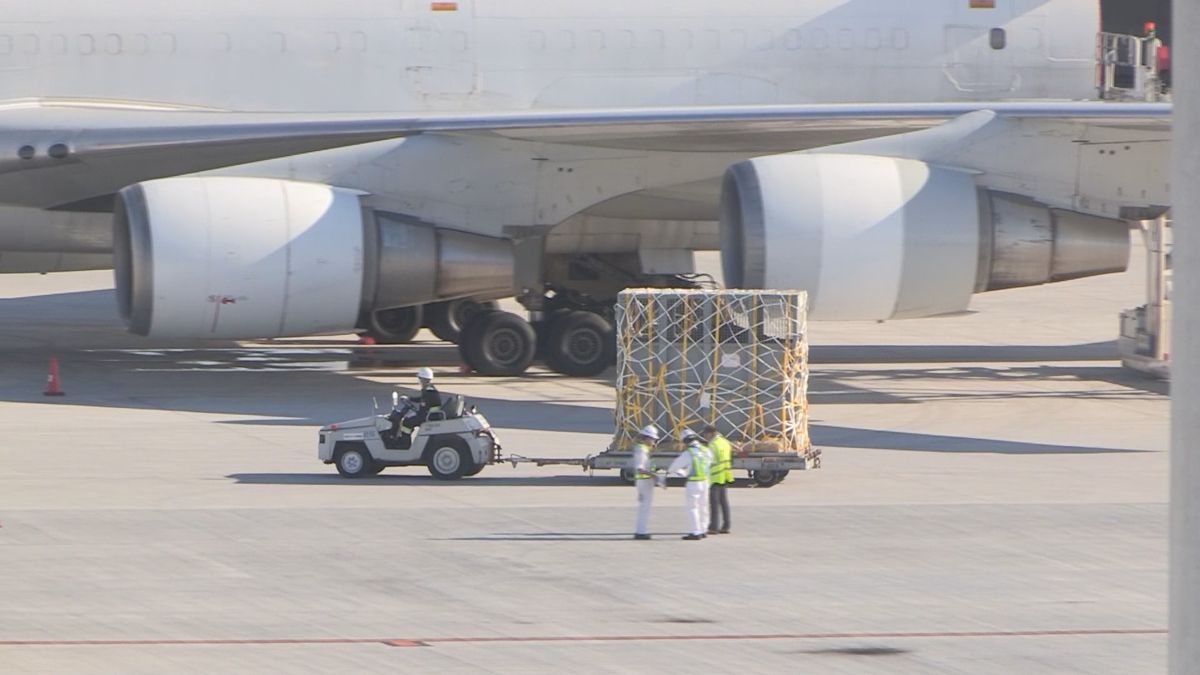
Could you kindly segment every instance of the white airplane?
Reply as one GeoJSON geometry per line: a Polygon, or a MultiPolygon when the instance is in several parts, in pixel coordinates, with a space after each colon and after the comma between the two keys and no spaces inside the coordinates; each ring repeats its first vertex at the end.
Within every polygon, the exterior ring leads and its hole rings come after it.
{"type": "Polygon", "coordinates": [[[1097,100],[1099,4],[1096,0],[759,0],[753,3],[705,0],[106,0],[6,1],[0,28],[0,272],[114,268],[120,311],[134,334],[252,339],[364,329],[384,340],[406,340],[424,323],[459,343],[466,359],[482,373],[522,373],[535,355],[535,330],[524,317],[487,310],[460,334],[466,316],[490,299],[517,296],[542,331],[546,361],[560,373],[595,374],[611,360],[611,302],[622,287],[688,284],[695,250],[720,250],[729,286],[808,289],[814,319],[888,319],[962,312],[973,293],[1123,270],[1129,252],[1129,220],[1155,217],[1168,207],[1169,104],[1104,102],[1097,100]]]}

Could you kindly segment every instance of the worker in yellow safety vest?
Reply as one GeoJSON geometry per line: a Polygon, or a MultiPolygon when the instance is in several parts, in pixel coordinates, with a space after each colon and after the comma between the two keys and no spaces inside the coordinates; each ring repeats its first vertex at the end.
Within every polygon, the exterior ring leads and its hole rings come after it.
{"type": "Polygon", "coordinates": [[[732,444],[711,425],[707,425],[700,434],[713,455],[713,461],[710,480],[708,534],[731,533],[731,520],[727,489],[734,481],[732,469],[732,444]],[[718,529],[718,510],[719,508],[721,525],[718,529]]]}
{"type": "Polygon", "coordinates": [[[634,448],[631,468],[634,472],[637,491],[638,508],[633,539],[639,540],[648,540],[652,537],[647,530],[656,482],[656,468],[653,461],[653,449],[660,437],[658,429],[653,425],[648,425],[639,432],[634,448]]]}
{"type": "Polygon", "coordinates": [[[668,469],[668,474],[687,478],[686,499],[690,532],[681,538],[685,540],[699,540],[706,537],[703,515],[707,497],[712,459],[708,449],[702,444],[700,436],[689,430],[682,434],[681,439],[686,447],[673,462],[668,469]]]}

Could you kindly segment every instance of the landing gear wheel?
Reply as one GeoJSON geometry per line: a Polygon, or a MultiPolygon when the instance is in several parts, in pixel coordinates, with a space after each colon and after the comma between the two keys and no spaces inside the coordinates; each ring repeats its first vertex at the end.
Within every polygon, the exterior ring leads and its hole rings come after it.
{"type": "Polygon", "coordinates": [[[523,373],[533,361],[536,348],[536,335],[532,326],[520,316],[502,311],[487,311],[479,314],[468,324],[462,333],[459,346],[460,354],[466,364],[474,370],[485,375],[517,375],[523,373]]]}
{"type": "Polygon", "coordinates": [[[772,470],[768,469],[761,469],[751,472],[751,478],[757,487],[771,487],[781,482],[787,471],[772,470]]]}
{"type": "Polygon", "coordinates": [[[463,329],[475,316],[484,311],[495,310],[498,305],[493,301],[480,302],[469,298],[460,299],[430,304],[426,306],[426,313],[425,325],[441,340],[453,343],[459,343],[463,329]]]}
{"type": "Polygon", "coordinates": [[[428,469],[434,478],[441,480],[455,480],[467,475],[468,470],[474,467],[474,463],[466,444],[459,438],[450,438],[435,443],[433,449],[429,452],[427,462],[428,469]]]}
{"type": "Polygon", "coordinates": [[[368,329],[366,334],[372,337],[378,342],[384,344],[400,344],[410,342],[421,328],[423,321],[423,311],[421,306],[411,306],[379,310],[372,312],[368,320],[368,329]]]}
{"type": "Polygon", "coordinates": [[[582,311],[572,311],[554,317],[544,346],[546,363],[556,372],[577,377],[597,376],[615,362],[616,343],[614,329],[610,322],[598,314],[582,311]]]}
{"type": "Polygon", "coordinates": [[[351,446],[339,450],[335,457],[335,465],[340,475],[346,478],[360,478],[373,475],[372,470],[375,464],[369,453],[364,447],[356,446],[351,446]]]}

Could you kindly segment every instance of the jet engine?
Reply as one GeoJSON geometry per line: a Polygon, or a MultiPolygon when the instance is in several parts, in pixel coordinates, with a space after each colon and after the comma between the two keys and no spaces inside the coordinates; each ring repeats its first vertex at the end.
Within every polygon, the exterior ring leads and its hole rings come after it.
{"type": "Polygon", "coordinates": [[[731,287],[805,289],[810,293],[810,318],[821,320],[875,320],[923,317],[966,310],[972,293],[1046,283],[1125,270],[1129,254],[1129,231],[1126,222],[1050,208],[1021,196],[978,188],[971,173],[918,161],[866,155],[798,154],[757,158],[733,165],[725,174],[721,194],[720,237],[725,283],[731,287]]]}
{"type": "Polygon", "coordinates": [[[229,177],[183,177],[139,183],[120,191],[114,222],[114,263],[119,309],[131,332],[147,336],[242,339],[346,332],[358,326],[371,311],[453,298],[512,294],[513,254],[509,240],[437,228],[396,215],[364,208],[357,191],[325,185],[273,179],[229,177]]]}

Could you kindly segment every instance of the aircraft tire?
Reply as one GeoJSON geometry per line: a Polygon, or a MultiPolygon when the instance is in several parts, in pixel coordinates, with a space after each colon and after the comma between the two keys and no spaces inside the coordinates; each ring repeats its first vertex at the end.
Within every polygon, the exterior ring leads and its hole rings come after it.
{"type": "Polygon", "coordinates": [[[518,375],[524,372],[532,362],[536,351],[537,337],[533,327],[524,319],[516,314],[500,311],[487,311],[479,314],[467,325],[462,334],[459,347],[464,361],[471,369],[483,375],[502,376],[518,375]]]}
{"type": "Polygon", "coordinates": [[[423,323],[423,308],[418,305],[413,306],[378,310],[371,312],[368,321],[368,329],[366,334],[374,338],[380,344],[401,344],[410,342],[421,328],[423,323]]]}
{"type": "Polygon", "coordinates": [[[577,377],[591,377],[599,374],[615,363],[616,341],[613,326],[608,320],[597,314],[584,311],[572,311],[554,317],[545,340],[544,351],[546,364],[556,372],[577,377]]]}
{"type": "Polygon", "coordinates": [[[477,315],[483,311],[498,309],[495,301],[477,301],[470,298],[452,300],[425,305],[425,325],[441,340],[457,344],[460,340],[463,328],[477,315]]]}

